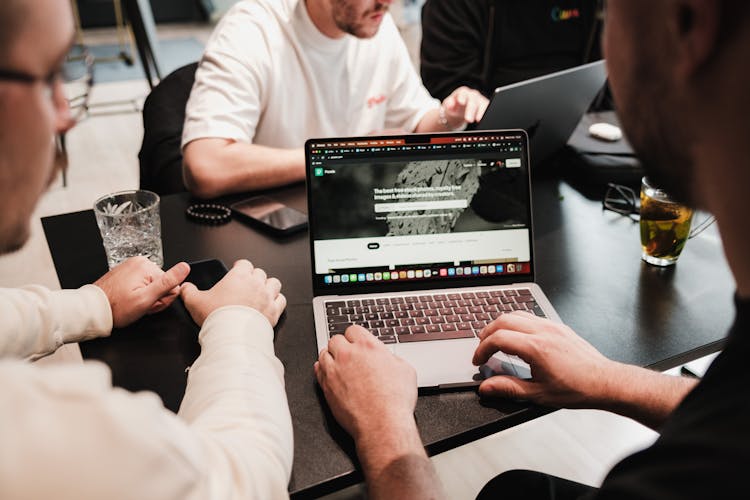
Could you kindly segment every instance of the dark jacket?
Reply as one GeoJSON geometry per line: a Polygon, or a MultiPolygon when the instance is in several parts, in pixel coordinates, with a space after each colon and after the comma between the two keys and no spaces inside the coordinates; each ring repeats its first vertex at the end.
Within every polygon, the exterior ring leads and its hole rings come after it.
{"type": "Polygon", "coordinates": [[[593,0],[584,1],[568,0],[427,0],[422,11],[421,76],[425,86],[433,96],[441,100],[448,96],[457,87],[465,85],[478,90],[489,97],[496,87],[572,67],[601,58],[599,39],[600,24],[597,20],[597,2],[593,0]]]}

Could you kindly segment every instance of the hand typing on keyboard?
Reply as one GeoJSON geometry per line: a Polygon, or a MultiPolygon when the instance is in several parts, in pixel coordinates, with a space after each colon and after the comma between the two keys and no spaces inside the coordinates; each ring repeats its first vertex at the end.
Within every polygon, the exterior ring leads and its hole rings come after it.
{"type": "Polygon", "coordinates": [[[329,340],[328,347],[322,350],[314,367],[315,374],[335,418],[354,438],[366,480],[373,498],[392,497],[392,495],[378,495],[383,486],[375,486],[395,468],[401,481],[398,490],[403,499],[425,496],[426,491],[432,492],[431,497],[443,498],[439,484],[421,441],[414,416],[417,397],[417,377],[413,367],[395,355],[380,341],[367,330],[359,326],[351,326],[341,335],[335,335],[329,340]]]}
{"type": "Polygon", "coordinates": [[[356,439],[359,435],[368,431],[370,425],[380,425],[384,422],[395,421],[413,421],[412,415],[416,404],[417,392],[416,373],[410,365],[392,353],[367,330],[357,325],[347,328],[345,335],[336,335],[329,342],[327,347],[321,351],[318,362],[314,366],[316,376],[338,422],[356,439]],[[389,383],[388,380],[398,380],[400,383],[389,383]]]}
{"type": "Polygon", "coordinates": [[[478,389],[483,396],[496,396],[528,400],[544,405],[569,408],[590,407],[592,398],[605,397],[607,390],[607,379],[604,374],[614,372],[608,368],[614,363],[605,357],[567,326],[524,312],[519,311],[501,315],[485,327],[479,334],[480,342],[474,354],[473,363],[478,366],[486,363],[493,354],[499,351],[518,356],[530,365],[533,380],[522,380],[515,377],[495,376],[483,381],[478,389]]]}
{"type": "Polygon", "coordinates": [[[529,311],[539,316],[544,314],[528,288],[429,294],[344,300],[326,302],[326,314],[330,338],[344,332],[349,325],[356,324],[364,327],[386,344],[465,338],[475,337],[498,314],[518,310],[529,311]]]}

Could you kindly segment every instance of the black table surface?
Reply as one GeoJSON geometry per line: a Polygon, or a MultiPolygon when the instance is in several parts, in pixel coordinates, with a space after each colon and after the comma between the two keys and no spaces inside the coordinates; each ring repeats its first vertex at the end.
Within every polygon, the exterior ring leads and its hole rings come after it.
{"type": "MultiPolygon", "coordinates": [[[[535,179],[533,191],[537,280],[564,321],[609,358],[663,370],[720,349],[723,338],[734,317],[732,301],[734,287],[715,225],[688,242],[677,264],[664,270],[641,262],[638,225],[627,218],[601,209],[601,201],[557,178],[535,179]]],[[[282,281],[289,306],[276,329],[275,350],[286,369],[286,389],[294,426],[294,465],[289,490],[293,496],[316,496],[361,480],[352,443],[344,431],[334,422],[316,384],[312,366],[317,356],[311,302],[312,293],[308,236],[305,232],[282,239],[271,238],[235,220],[223,226],[199,225],[186,218],[184,211],[191,201],[187,193],[162,197],[161,212],[165,267],[179,262],[218,258],[229,266],[236,260],[245,257],[282,281]]],[[[186,382],[185,368],[198,356],[197,329],[178,300],[174,307],[113,332],[111,337],[81,343],[84,358],[102,360],[112,368],[114,384],[133,391],[150,390],[160,395],[167,409],[178,410],[186,382]]],[[[415,416],[429,454],[439,453],[544,414],[552,410],[506,400],[482,400],[474,390],[419,395],[415,416]]],[[[92,210],[43,218],[42,223],[62,288],[75,288],[95,280],[108,269],[92,210]]],[[[303,184],[270,192],[273,196],[291,206],[306,212],[306,196],[303,184]]]]}

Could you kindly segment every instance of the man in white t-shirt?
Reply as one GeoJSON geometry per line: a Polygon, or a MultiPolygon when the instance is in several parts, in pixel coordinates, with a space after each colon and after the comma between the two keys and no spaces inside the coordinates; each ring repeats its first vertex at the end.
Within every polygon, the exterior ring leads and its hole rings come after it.
{"type": "MultiPolygon", "coordinates": [[[[75,290],[51,291],[39,286],[0,290],[0,499],[139,499],[286,498],[292,462],[292,426],[284,389],[283,366],[274,355],[272,328],[285,306],[280,283],[246,261],[238,261],[225,278],[210,291],[200,292],[191,284],[180,285],[190,269],[184,262],[165,272],[142,256],[123,262],[94,283],[75,290]],[[186,391],[178,415],[167,410],[153,393],[133,394],[112,386],[110,369],[98,362],[42,365],[28,362],[55,351],[61,344],[108,336],[112,328],[129,324],[148,312],[156,312],[170,305],[179,292],[200,330],[201,353],[189,371],[186,391]]],[[[59,172],[54,156],[54,135],[68,130],[73,125],[59,74],[73,40],[74,26],[69,0],[1,0],[0,5],[0,254],[19,249],[28,238],[30,218],[37,200],[59,172]]]]}
{"type": "Polygon", "coordinates": [[[305,176],[303,145],[308,138],[373,134],[394,129],[418,132],[456,130],[481,119],[488,101],[476,91],[465,87],[458,88],[441,103],[430,96],[416,73],[402,39],[388,11],[392,0],[242,0],[226,14],[215,30],[205,50],[187,106],[182,142],[184,155],[184,180],[189,190],[200,197],[215,197],[223,194],[271,187],[303,180],[305,176]]]}

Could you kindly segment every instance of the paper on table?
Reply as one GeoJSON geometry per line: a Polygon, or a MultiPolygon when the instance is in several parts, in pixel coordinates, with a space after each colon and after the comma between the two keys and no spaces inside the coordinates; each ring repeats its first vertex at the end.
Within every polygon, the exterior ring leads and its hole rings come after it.
{"type": "Polygon", "coordinates": [[[715,358],[720,352],[720,351],[687,363],[683,365],[682,369],[690,374],[700,378],[704,375],[708,368],[715,358]]]}

